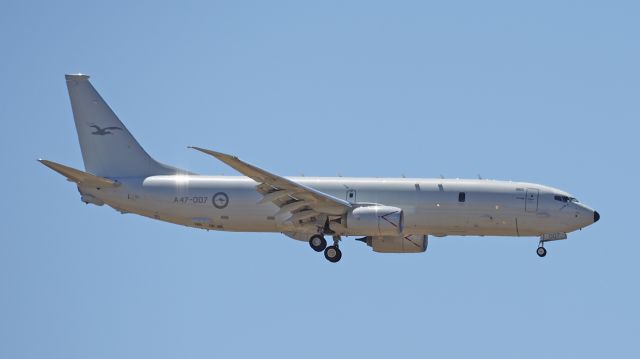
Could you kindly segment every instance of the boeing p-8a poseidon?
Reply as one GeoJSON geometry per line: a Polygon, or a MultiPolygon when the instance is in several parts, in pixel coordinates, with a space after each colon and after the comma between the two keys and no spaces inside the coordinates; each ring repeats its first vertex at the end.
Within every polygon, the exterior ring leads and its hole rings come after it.
{"type": "Polygon", "coordinates": [[[148,155],[92,86],[87,75],[66,75],[67,85],[85,167],[83,171],[45,160],[39,160],[45,165],[76,183],[83,202],[99,205],[107,204],[116,210],[201,229],[252,232],[281,232],[291,238],[306,242],[317,252],[324,251],[325,259],[338,263],[342,255],[339,246],[341,236],[356,236],[375,251],[385,253],[408,253],[425,252],[429,236],[453,235],[539,237],[537,255],[546,256],[545,242],[567,238],[567,233],[587,226],[599,220],[599,214],[564,191],[537,184],[505,181],[448,179],[283,177],[243,161],[234,156],[202,148],[192,147],[225,163],[245,176],[204,176],[161,164],[148,155]],[[327,247],[326,235],[332,236],[333,243],[327,247]]]}

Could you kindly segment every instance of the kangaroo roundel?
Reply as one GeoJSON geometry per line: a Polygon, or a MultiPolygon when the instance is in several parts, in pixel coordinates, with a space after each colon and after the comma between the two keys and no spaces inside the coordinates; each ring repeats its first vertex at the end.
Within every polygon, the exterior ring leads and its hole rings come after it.
{"type": "Polygon", "coordinates": [[[228,204],[229,202],[229,198],[227,194],[223,192],[217,192],[213,197],[212,203],[216,208],[221,209],[225,208],[228,204]]]}

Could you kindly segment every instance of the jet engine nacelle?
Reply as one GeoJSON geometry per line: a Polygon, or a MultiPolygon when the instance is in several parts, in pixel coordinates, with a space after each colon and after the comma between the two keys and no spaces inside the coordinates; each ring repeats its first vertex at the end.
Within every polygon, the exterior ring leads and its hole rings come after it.
{"type": "Polygon", "coordinates": [[[428,244],[428,235],[409,235],[405,236],[399,235],[401,236],[378,236],[366,237],[358,240],[365,241],[368,246],[372,247],[373,251],[381,253],[420,253],[426,251],[428,244]]]}
{"type": "Polygon", "coordinates": [[[364,206],[355,208],[347,213],[342,224],[345,229],[345,234],[349,234],[371,236],[396,236],[401,235],[403,228],[403,213],[402,209],[395,207],[379,205],[374,205],[370,206],[364,206]]]}

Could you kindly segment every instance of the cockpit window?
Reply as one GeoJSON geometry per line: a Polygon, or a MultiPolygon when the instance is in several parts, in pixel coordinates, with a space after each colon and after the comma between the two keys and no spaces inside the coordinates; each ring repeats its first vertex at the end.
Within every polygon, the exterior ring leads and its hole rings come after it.
{"type": "Polygon", "coordinates": [[[554,198],[556,201],[565,202],[563,203],[571,202],[575,203],[579,202],[576,198],[572,197],[565,196],[561,195],[555,195],[554,198]]]}

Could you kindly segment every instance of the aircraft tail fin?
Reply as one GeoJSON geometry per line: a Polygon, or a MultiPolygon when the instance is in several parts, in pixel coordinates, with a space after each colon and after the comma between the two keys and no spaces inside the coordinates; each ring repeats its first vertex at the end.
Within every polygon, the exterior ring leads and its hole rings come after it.
{"type": "Polygon", "coordinates": [[[141,146],[98,93],[89,81],[89,75],[65,75],[65,76],[83,159],[86,171],[97,176],[108,177],[132,177],[170,174],[174,174],[182,171],[155,161],[141,146]]]}

